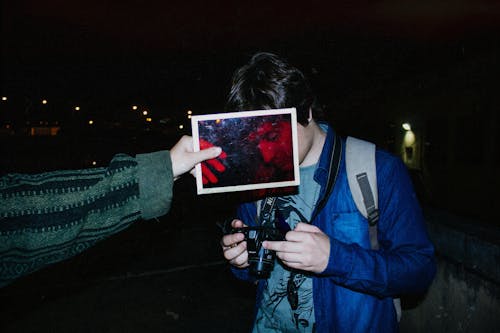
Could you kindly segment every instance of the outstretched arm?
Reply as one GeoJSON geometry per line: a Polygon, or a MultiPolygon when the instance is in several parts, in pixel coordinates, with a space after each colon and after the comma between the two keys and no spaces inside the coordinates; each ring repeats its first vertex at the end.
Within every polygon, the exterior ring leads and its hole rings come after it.
{"type": "Polygon", "coordinates": [[[10,174],[0,177],[0,287],[23,275],[33,272],[45,266],[71,257],[85,250],[97,242],[126,228],[138,219],[151,219],[166,214],[171,207],[173,179],[192,169],[195,164],[206,159],[215,157],[221,152],[218,148],[192,153],[192,139],[185,135],[171,150],[138,155],[134,157],[123,154],[115,155],[108,167],[78,170],[55,171],[32,175],[22,174],[10,174]]]}

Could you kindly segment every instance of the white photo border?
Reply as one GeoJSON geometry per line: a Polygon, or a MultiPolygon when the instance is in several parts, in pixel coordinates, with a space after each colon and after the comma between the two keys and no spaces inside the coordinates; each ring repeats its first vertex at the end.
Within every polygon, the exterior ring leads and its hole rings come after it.
{"type": "Polygon", "coordinates": [[[292,139],[294,173],[294,179],[289,181],[273,182],[250,184],[246,184],[215,187],[216,186],[206,187],[203,186],[201,166],[200,163],[195,166],[195,173],[197,188],[197,194],[206,194],[230,192],[282,187],[295,186],[300,185],[299,159],[298,154],[297,123],[296,108],[283,108],[281,109],[274,109],[245,111],[200,115],[192,115],[191,119],[193,143],[193,150],[196,152],[200,150],[199,141],[199,130],[198,123],[199,121],[223,119],[251,117],[270,116],[284,114],[290,114],[291,121],[292,139]]]}

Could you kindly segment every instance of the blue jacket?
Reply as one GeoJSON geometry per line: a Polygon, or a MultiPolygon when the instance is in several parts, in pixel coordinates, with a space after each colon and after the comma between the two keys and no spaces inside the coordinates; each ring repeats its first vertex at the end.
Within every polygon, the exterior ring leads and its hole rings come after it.
{"type": "MultiPolygon", "coordinates": [[[[368,222],[358,211],[350,193],[345,166],[345,156],[342,157],[339,173],[333,190],[323,209],[312,223],[318,227],[330,237],[330,258],[326,269],[313,277],[313,294],[317,332],[382,332],[386,333],[399,331],[392,298],[403,294],[420,293],[425,291],[433,280],[436,271],[433,246],[428,237],[420,208],[410,179],[406,167],[401,160],[382,150],[377,150],[376,157],[380,218],[378,225],[378,237],[381,248],[376,251],[370,249],[368,222]]],[[[320,198],[325,195],[328,168],[335,135],[333,129],[328,126],[327,136],[315,175],[315,179],[321,186],[320,198]]],[[[245,203],[238,208],[238,216],[247,225],[255,225],[256,203],[245,203]]],[[[233,268],[233,272],[241,279],[252,280],[247,269],[233,268]]],[[[259,281],[256,307],[259,303],[264,281],[259,281]]]]}

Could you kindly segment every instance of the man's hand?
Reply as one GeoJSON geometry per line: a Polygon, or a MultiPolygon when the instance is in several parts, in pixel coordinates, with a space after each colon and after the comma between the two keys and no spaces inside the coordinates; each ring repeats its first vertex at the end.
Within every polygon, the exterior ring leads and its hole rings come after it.
{"type": "Polygon", "coordinates": [[[278,258],[286,265],[291,268],[318,273],[324,272],[328,264],[330,253],[330,240],[328,236],[315,226],[304,223],[298,223],[296,227],[293,231],[289,231],[286,235],[286,241],[263,241],[264,248],[275,251],[278,258]]]}
{"type": "MultiPolygon", "coordinates": [[[[237,232],[238,233],[228,234],[223,236],[220,243],[222,248],[224,257],[234,266],[240,268],[244,268],[249,266],[248,259],[247,244],[244,240],[244,234],[237,232]]],[[[245,227],[242,221],[234,219],[231,223],[232,228],[238,228],[245,227]]]]}
{"type": "Polygon", "coordinates": [[[184,135],[175,145],[170,151],[170,154],[172,162],[172,168],[174,179],[176,179],[183,174],[189,172],[193,173],[194,167],[197,163],[207,160],[213,159],[220,155],[222,151],[220,147],[209,147],[198,152],[193,152],[193,141],[191,136],[184,135]]]}

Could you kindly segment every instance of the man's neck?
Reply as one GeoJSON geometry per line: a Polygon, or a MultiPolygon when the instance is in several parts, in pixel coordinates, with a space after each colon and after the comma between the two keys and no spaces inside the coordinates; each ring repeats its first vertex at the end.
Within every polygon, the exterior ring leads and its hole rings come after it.
{"type": "Polygon", "coordinates": [[[307,130],[312,139],[312,143],[308,153],[306,155],[300,166],[303,167],[309,166],[317,163],[321,154],[326,138],[326,134],[317,123],[313,120],[307,125],[307,130]]]}

